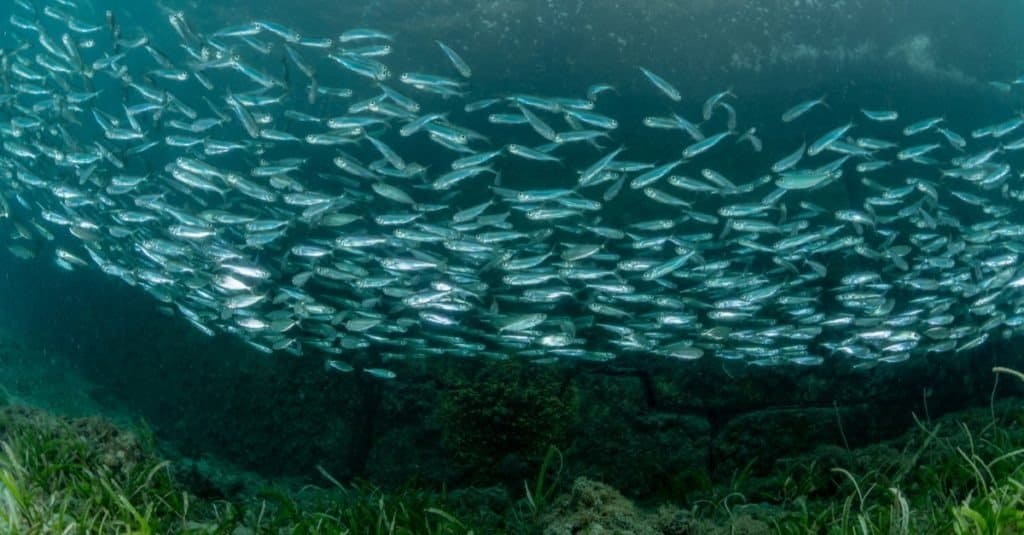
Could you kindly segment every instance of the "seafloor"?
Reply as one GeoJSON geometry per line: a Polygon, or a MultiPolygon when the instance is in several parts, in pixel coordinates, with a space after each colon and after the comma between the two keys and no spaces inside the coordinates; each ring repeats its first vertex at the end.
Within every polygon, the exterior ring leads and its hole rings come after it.
{"type": "Polygon", "coordinates": [[[89,522],[108,521],[99,532],[137,532],[139,519],[123,506],[132,503],[153,533],[548,533],[951,533],[955,526],[999,525],[1003,531],[966,529],[967,533],[1015,533],[1024,528],[1024,411],[1017,396],[1024,381],[991,368],[1020,364],[1008,345],[975,354],[858,371],[830,368],[762,370],[715,361],[656,369],[625,361],[589,366],[538,366],[514,362],[455,361],[403,366],[396,382],[316,372],[306,360],[281,358],[254,361],[226,340],[220,358],[181,363],[183,332],[153,341],[137,369],[121,359],[116,373],[99,373],[104,362],[93,360],[91,373],[76,357],[7,332],[0,335],[0,378],[5,397],[0,423],[5,448],[0,456],[0,528],[10,533],[48,533],[59,503],[73,532],[92,533],[89,522]],[[91,509],[76,517],[78,474],[88,481],[110,477],[110,500],[84,501],[91,509]]]}

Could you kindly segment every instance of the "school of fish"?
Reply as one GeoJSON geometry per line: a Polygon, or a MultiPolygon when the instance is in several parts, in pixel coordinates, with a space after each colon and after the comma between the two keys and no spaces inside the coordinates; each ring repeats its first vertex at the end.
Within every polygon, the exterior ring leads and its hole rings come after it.
{"type": "MultiPolygon", "coordinates": [[[[355,28],[315,39],[272,21],[255,21],[200,34],[182,12],[166,13],[173,44],[119,26],[116,15],[73,0],[15,0],[0,58],[0,207],[6,246],[16,256],[50,255],[62,269],[93,268],[141,288],[207,336],[228,331],[258,351],[322,357],[328,370],[393,378],[388,361],[436,356],[606,361],[628,353],[663,359],[721,358],[759,365],[813,366],[837,358],[867,367],[922,355],[964,353],[1024,327],[1024,224],[1018,222],[1024,195],[1020,172],[1010,164],[1024,145],[1024,117],[1008,112],[1006,120],[959,133],[940,116],[904,119],[896,110],[867,107],[778,154],[758,176],[726,177],[720,163],[763,151],[762,133],[738,125],[739,98],[730,90],[711,95],[699,110],[681,109],[682,93],[671,81],[642,66],[635,80],[667,111],[632,125],[671,140],[678,150],[657,161],[630,159],[631,143],[618,119],[601,110],[602,96],[616,86],[596,83],[584,95],[474,94],[471,69],[456,47],[437,41],[437,63],[399,73],[390,69],[402,45],[380,30],[355,28]]],[[[779,111],[778,129],[809,120],[830,121],[824,96],[779,111]]]]}

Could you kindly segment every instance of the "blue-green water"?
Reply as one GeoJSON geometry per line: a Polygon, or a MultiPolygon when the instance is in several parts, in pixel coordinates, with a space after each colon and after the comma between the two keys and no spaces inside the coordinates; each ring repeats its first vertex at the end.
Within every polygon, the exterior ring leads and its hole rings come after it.
{"type": "MultiPolygon", "coordinates": [[[[786,406],[814,409],[879,403],[907,408],[898,415],[877,415],[854,439],[867,442],[906,423],[925,389],[946,385],[949,394],[933,410],[984,399],[990,382],[952,384],[951,374],[975,378],[1012,349],[1022,313],[1019,285],[1020,156],[1012,146],[1021,131],[973,136],[975,130],[1015,120],[1020,102],[1020,5],[994,1],[974,4],[920,2],[632,3],[582,2],[376,2],[343,7],[329,1],[252,4],[29,3],[2,13],[4,36],[6,119],[41,123],[4,130],[3,190],[12,255],[4,255],[4,322],[23,337],[63,355],[100,385],[107,404],[128,406],[150,418],[168,447],[189,458],[216,455],[269,474],[309,475],[318,463],[345,478],[363,476],[396,483],[416,476],[432,482],[472,480],[460,448],[483,446],[458,440],[459,407],[468,383],[510,380],[488,368],[503,357],[531,364],[516,373],[527,398],[576,392],[582,406],[572,417],[544,412],[545,403],[518,406],[536,437],[494,454],[494,464],[552,442],[586,451],[607,434],[609,452],[578,455],[584,469],[651,491],[611,468],[616,455],[642,457],[631,440],[644,414],[669,414],[712,439],[737,415],[786,406]],[[470,152],[547,144],[539,127],[494,125],[487,114],[530,109],[562,132],[589,128],[566,119],[564,110],[516,104],[515,95],[583,100],[597,82],[615,88],[595,98],[593,111],[619,122],[595,144],[557,144],[555,164],[513,157],[506,149],[488,171],[441,192],[430,185],[459,156],[424,134],[401,136],[400,127],[429,112],[487,138],[467,145],[470,152]],[[703,180],[705,191],[657,185],[689,206],[658,202],[627,186],[642,170],[626,171],[621,193],[578,185],[578,177],[598,159],[624,146],[619,163],[664,164],[697,141],[682,131],[649,128],[643,119],[680,114],[711,135],[728,129],[724,106],[701,118],[707,97],[727,89],[737,126],[716,148],[681,164],[675,173],[703,180]],[[851,158],[821,187],[766,201],[780,177],[768,171],[781,157],[850,121],[850,137],[892,140],[899,148],[851,158]],[[372,81],[338,65],[322,50],[257,27],[251,44],[215,32],[254,20],[277,23],[308,37],[337,37],[351,28],[373,28],[392,36],[385,62],[392,78],[372,81]],[[426,171],[396,178],[394,162],[385,161],[369,180],[342,173],[332,161],[340,149],[367,166],[383,157],[361,134],[339,148],[314,146],[304,136],[327,129],[285,117],[286,109],[324,120],[356,114],[381,120],[364,132],[426,171]],[[270,201],[253,200],[231,177],[288,157],[302,159],[270,201]],[[567,295],[533,303],[507,281],[502,261],[549,254],[532,273],[549,279],[532,285],[567,295]],[[300,215],[310,206],[281,200],[300,189],[329,196],[359,222],[335,229],[300,215]],[[198,224],[194,218],[211,210],[253,219],[283,221],[289,230],[269,245],[224,222],[198,224]],[[231,94],[276,98],[269,106],[245,106],[267,118],[259,128],[294,134],[294,142],[251,136],[231,107],[231,94]],[[349,110],[349,104],[380,94],[379,81],[420,103],[408,116],[349,110]],[[307,96],[308,79],[283,51],[286,43],[314,61],[317,86],[353,89],[350,99],[307,96]],[[494,228],[457,226],[452,213],[489,201],[511,215],[494,228]],[[779,227],[741,240],[722,209],[760,204],[751,219],[779,227]],[[442,75],[464,95],[443,97],[399,81],[404,72],[442,75]],[[181,158],[213,165],[206,190],[170,177],[181,158]],[[601,202],[597,210],[517,200],[515,192],[542,190],[554,197],[601,202]],[[242,291],[224,282],[225,264],[269,269],[242,291]],[[929,116],[967,140],[962,148],[932,129],[914,138],[901,130],[929,116]],[[184,132],[170,121],[192,119],[182,106],[222,122],[209,131],[184,132]],[[382,248],[335,247],[339,237],[394,235],[382,248]],[[785,109],[823,95],[827,103],[791,123],[779,120],[785,109]],[[434,40],[457,49],[474,71],[461,80],[434,40]],[[675,103],[643,77],[642,65],[677,87],[683,97],[675,103]],[[223,62],[234,56],[275,80],[265,87],[223,62]],[[386,183],[437,209],[411,207],[372,188],[386,183]],[[935,142],[933,160],[900,160],[895,150],[935,142]],[[431,227],[376,224],[374,217],[409,212],[431,227]],[[146,176],[141,186],[114,194],[108,189],[117,175],[146,176]],[[189,78],[182,83],[155,75],[159,55],[189,78]],[[180,38],[167,19],[182,12],[199,43],[180,38]],[[576,209],[564,219],[538,220],[524,215],[530,209],[576,209]],[[481,232],[523,232],[508,245],[482,243],[481,232]],[[779,240],[827,231],[808,248],[779,246],[779,240]],[[204,151],[211,138],[245,145],[224,156],[204,151]],[[871,122],[861,109],[896,110],[895,123],[871,122]],[[689,252],[696,255],[661,277],[650,270],[689,252]],[[483,112],[466,112],[465,104],[492,96],[502,100],[483,112]],[[174,224],[216,234],[213,239],[176,236],[174,224]],[[397,258],[424,261],[429,267],[405,270],[384,263],[397,258]],[[137,138],[117,141],[95,112],[137,138]],[[140,112],[134,127],[124,107],[147,103],[161,110],[140,112]],[[855,172],[856,163],[891,161],[878,173],[855,172]],[[544,427],[529,418],[566,418],[571,427],[544,427]],[[61,36],[76,40],[82,66],[62,47],[61,36]],[[96,30],[69,32],[64,12],[96,30]],[[293,248],[305,245],[331,249],[308,259],[293,248]],[[854,209],[869,222],[849,223],[837,212],[854,209]],[[600,424],[608,413],[622,418],[612,434],[600,424]],[[470,241],[484,252],[455,251],[454,240],[470,241]],[[630,225],[670,219],[660,232],[630,225]],[[120,27],[121,43],[110,35],[107,9],[120,27]],[[431,306],[411,306],[407,298],[430,294],[431,306]],[[187,149],[167,142],[171,135],[191,136],[187,149]],[[422,241],[397,234],[398,230],[434,233],[422,241]],[[228,305],[239,296],[263,299],[252,306],[228,305]],[[711,168],[733,185],[699,178],[711,168]],[[751,128],[764,147],[737,140],[751,128]],[[851,286],[843,277],[864,273],[874,276],[851,286]],[[124,52],[114,68],[94,62],[124,52]],[[327,276],[325,254],[344,273],[327,276]],[[640,271],[622,267],[630,259],[648,262],[640,271]],[[595,248],[582,259],[570,259],[580,246],[595,248]],[[182,47],[210,54],[205,65],[182,47]],[[149,97],[132,82],[166,93],[149,97]],[[644,249],[638,242],[660,238],[663,245],[644,249]],[[977,166],[963,161],[996,150],[977,166]],[[70,164],[62,157],[74,154],[91,161],[70,164]],[[373,278],[382,285],[360,288],[358,281],[373,278]],[[126,210],[146,220],[126,224],[126,210]]],[[[715,470],[736,463],[727,444],[703,444],[672,462],[715,470]]],[[[798,166],[826,165],[844,154],[827,152],[798,166]]],[[[514,464],[494,479],[515,479],[522,468],[514,464]]],[[[511,437],[525,428],[490,422],[511,437]]]]}

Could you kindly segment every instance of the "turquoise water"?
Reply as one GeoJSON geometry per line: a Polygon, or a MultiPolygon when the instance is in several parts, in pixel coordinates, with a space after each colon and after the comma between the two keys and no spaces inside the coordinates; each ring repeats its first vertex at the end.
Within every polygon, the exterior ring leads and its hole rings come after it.
{"type": "MultiPolygon", "coordinates": [[[[219,5],[81,3],[74,17],[99,28],[76,37],[89,64],[124,49],[123,71],[222,121],[211,133],[197,132],[186,149],[167,142],[175,112],[140,112],[139,140],[122,144],[91,112],[97,109],[128,125],[124,106],[149,102],[122,76],[45,73],[43,95],[12,86],[25,78],[8,71],[7,118],[39,116],[45,125],[5,131],[4,181],[12,255],[4,256],[6,322],[24,337],[61,355],[100,385],[99,397],[147,415],[168,447],[186,458],[216,455],[268,474],[309,475],[318,463],[344,478],[363,476],[394,483],[418,476],[431,482],[472,480],[446,417],[466,383],[508,380],[490,375],[491,361],[507,357],[531,364],[516,377],[554,399],[569,388],[582,404],[570,430],[544,427],[534,440],[573,445],[586,453],[606,435],[609,451],[578,456],[582,468],[650,493],[650,481],[637,482],[611,468],[617,454],[645,458],[632,439],[651,413],[671,416],[670,423],[643,438],[666,437],[682,452],[670,464],[721,470],[736,463],[721,432],[741,415],[787,407],[871,412],[872,405],[906,407],[896,415],[877,415],[850,433],[861,443],[901,428],[928,388],[948,387],[934,411],[985,398],[990,382],[953,382],[958,373],[975,379],[1010,351],[1021,314],[1017,267],[1019,154],[1008,147],[1022,132],[973,137],[973,130],[1014,120],[1020,101],[1019,7],[984,1],[962,18],[959,4],[886,2],[671,5],[667,3],[562,2],[434,3],[375,2],[348,7],[322,2],[219,5]],[[440,209],[422,211],[422,222],[453,227],[451,214],[489,200],[510,211],[508,229],[538,236],[476,256],[410,240],[368,254],[350,250],[329,253],[368,270],[304,286],[293,278],[321,267],[292,248],[345,236],[394,231],[368,222],[334,231],[302,222],[294,204],[255,202],[224,177],[275,160],[306,158],[291,178],[310,190],[348,196],[346,211],[366,220],[408,208],[353,177],[339,184],[318,175],[338,173],[333,150],[297,141],[256,144],[224,98],[237,93],[274,97],[265,128],[304,136],[318,129],[283,117],[286,109],[324,120],[348,113],[349,100],[307,97],[305,74],[284,54],[282,38],[262,27],[254,45],[219,37],[249,65],[278,79],[260,92],[252,77],[210,66],[210,88],[158,78],[151,54],[112,39],[104,12],[112,11],[126,43],[142,37],[179,69],[192,64],[167,19],[180,11],[203,40],[226,27],[257,20],[291,27],[305,37],[337,36],[352,28],[373,28],[392,36],[385,62],[393,73],[431,73],[454,80],[467,95],[442,97],[391,79],[385,83],[456,124],[486,136],[471,151],[547,143],[537,125],[496,126],[487,113],[530,109],[562,131],[582,130],[555,112],[510,103],[512,95],[584,99],[593,83],[614,87],[596,98],[595,111],[620,123],[594,146],[583,143],[556,148],[556,165],[501,154],[491,171],[439,193],[428,186],[457,156],[426,136],[395,135],[405,118],[366,131],[427,171],[422,177],[375,178],[440,209]],[[679,113],[712,134],[728,129],[726,109],[713,106],[709,120],[699,117],[709,96],[728,90],[738,126],[718,146],[677,172],[698,177],[711,168],[736,184],[701,192],[657,184],[691,206],[658,203],[625,185],[621,193],[577,187],[578,175],[619,146],[627,149],[618,160],[648,164],[671,162],[696,139],[646,126],[643,119],[679,113]],[[135,229],[112,216],[122,209],[160,211],[135,199],[159,194],[188,216],[215,209],[254,218],[290,221],[288,235],[264,247],[224,224],[210,225],[252,265],[268,266],[271,280],[238,295],[214,280],[226,268],[210,262],[208,243],[173,235],[169,211],[135,229]],[[772,175],[753,192],[735,193],[796,148],[852,120],[851,136],[885,138],[904,148],[936,142],[934,160],[903,161],[891,152],[843,163],[844,175],[815,190],[785,192],[785,201],[764,202],[779,177],[772,175]],[[735,238],[720,210],[737,203],[763,203],[754,219],[774,225],[808,222],[751,239],[765,247],[782,239],[838,226],[848,245],[818,256],[761,251],[735,238]],[[552,254],[541,273],[570,288],[572,298],[532,304],[493,267],[506,252],[519,257],[552,254]],[[548,222],[522,216],[525,210],[565,205],[520,203],[492,188],[563,190],[553,196],[603,201],[599,209],[548,222]],[[12,143],[57,145],[93,157],[94,141],[113,148],[120,171],[110,157],[72,166],[18,154],[12,143]],[[445,304],[470,307],[442,326],[403,301],[412,292],[451,291],[451,284],[468,293],[445,304]],[[961,160],[995,148],[990,160],[1011,170],[995,188],[981,187],[942,171],[977,168],[961,160]],[[168,178],[179,157],[210,162],[222,171],[211,192],[168,178]],[[844,223],[834,211],[864,208],[870,198],[887,195],[926,213],[895,218],[880,204],[870,223],[844,223]],[[866,288],[868,305],[850,308],[841,298],[844,275],[872,272],[885,287],[866,288]],[[929,116],[967,140],[961,149],[933,129],[912,140],[902,129],[929,116]],[[201,251],[162,262],[139,252],[153,238],[201,251]],[[30,108],[68,90],[97,93],[72,109],[30,108]],[[107,188],[118,173],[150,177],[141,188],[114,195],[107,188]],[[748,309],[714,303],[764,290],[772,304],[748,309]],[[659,319],[655,298],[680,300],[666,308],[688,318],[680,331],[659,319]],[[474,71],[462,80],[434,41],[455,48],[474,71]],[[779,120],[786,109],[823,95],[827,103],[788,123],[779,120]],[[212,137],[248,145],[223,157],[199,150],[212,137]],[[254,325],[279,321],[271,301],[297,323],[280,337],[254,325]],[[220,301],[249,292],[267,299],[243,314],[220,301]],[[382,260],[414,257],[434,265],[410,276],[382,260]],[[691,249],[700,253],[663,277],[644,274],[691,249]],[[612,271],[599,287],[561,271],[574,268],[612,271]],[[676,103],[643,76],[643,65],[682,93],[676,103]],[[395,278],[390,292],[351,288],[369,276],[395,278]],[[947,239],[946,263],[931,266],[927,244],[947,239]],[[556,265],[580,245],[600,247],[574,266],[556,265]],[[870,121],[862,108],[892,110],[900,116],[893,124],[870,121]],[[490,96],[504,100],[482,113],[465,112],[464,104],[490,96]],[[629,225],[674,217],[672,229],[637,231],[629,225]],[[855,162],[891,161],[878,175],[854,172],[855,162]],[[679,241],[646,253],[634,243],[657,237],[679,241]],[[297,292],[333,307],[330,315],[309,311],[297,292]],[[627,242],[585,229],[589,226],[636,233],[627,242]],[[99,225],[75,236],[59,218],[99,225]],[[624,270],[619,262],[638,258],[651,262],[639,271],[624,270]],[[763,149],[737,140],[752,127],[763,149]],[[739,320],[720,321],[708,311],[739,312],[739,320]],[[793,312],[804,301],[818,303],[813,315],[793,312]],[[977,205],[953,195],[966,189],[981,199],[977,205]],[[364,336],[351,320],[375,321],[364,336]],[[57,185],[76,190],[62,199],[57,185]],[[156,145],[133,154],[147,139],[156,145]],[[817,325],[840,320],[830,331],[817,325]]],[[[378,94],[378,84],[341,67],[309,46],[319,87],[352,87],[362,99],[378,94]]],[[[5,24],[5,57],[41,73],[42,40],[12,22],[5,24]]],[[[75,11],[68,5],[38,3],[36,16],[16,4],[8,9],[59,39],[67,23],[41,10],[75,11]]],[[[341,149],[368,164],[382,156],[364,139],[341,149]]],[[[537,444],[511,447],[509,466],[497,479],[516,480],[523,468],[514,461],[537,444]]],[[[520,406],[525,416],[551,417],[541,404],[520,406]]],[[[824,442],[847,440],[830,427],[824,442]]],[[[816,166],[839,158],[826,152],[816,166]]]]}

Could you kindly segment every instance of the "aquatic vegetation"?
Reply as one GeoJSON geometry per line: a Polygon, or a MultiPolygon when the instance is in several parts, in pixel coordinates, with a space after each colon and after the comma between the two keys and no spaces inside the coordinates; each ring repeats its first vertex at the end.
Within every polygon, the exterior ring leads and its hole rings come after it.
{"type": "Polygon", "coordinates": [[[509,513],[509,521],[510,531],[514,533],[532,533],[538,531],[543,524],[544,517],[551,514],[551,509],[560,490],[564,466],[564,459],[561,451],[552,445],[548,450],[541,463],[536,475],[532,481],[524,480],[523,485],[524,496],[512,507],[509,513]]]}
{"type": "Polygon", "coordinates": [[[609,486],[573,474],[557,448],[549,448],[543,459],[531,464],[531,475],[517,482],[517,501],[469,489],[447,492],[409,486],[386,490],[367,483],[342,484],[322,470],[323,487],[268,487],[252,495],[213,500],[200,499],[174,481],[174,465],[154,455],[151,436],[125,432],[99,418],[62,420],[33,409],[5,406],[0,415],[0,533],[50,533],[70,529],[69,533],[228,533],[240,530],[256,533],[373,533],[377,534],[574,533],[616,528],[631,533],[793,533],[961,533],[970,534],[1015,533],[1024,527],[1024,416],[1017,400],[1009,399],[985,408],[950,415],[920,424],[904,436],[889,442],[851,449],[833,448],[779,460],[768,476],[743,470],[686,500],[635,504],[609,486]],[[573,477],[573,483],[565,486],[563,477],[573,477]]]}
{"type": "Polygon", "coordinates": [[[156,456],[151,441],[120,429],[99,418],[86,418],[67,421],[28,407],[7,406],[0,410],[0,533],[15,535],[62,533],[128,533],[139,535],[230,533],[240,530],[255,533],[312,533],[332,534],[351,532],[394,535],[409,534],[459,535],[473,531],[446,510],[447,506],[443,493],[413,489],[388,493],[368,484],[343,486],[334,481],[328,489],[308,487],[299,492],[270,488],[250,499],[203,501],[175,481],[171,463],[156,456]]]}
{"type": "Polygon", "coordinates": [[[358,533],[374,535],[471,535],[473,531],[453,515],[442,508],[443,497],[435,493],[413,489],[395,493],[386,493],[369,484],[359,484],[349,487],[341,486],[331,489],[308,489],[296,495],[279,490],[264,490],[256,501],[248,504],[248,510],[243,511],[230,504],[219,513],[215,524],[220,531],[236,526],[254,530],[258,533],[358,533]]]}
{"type": "Polygon", "coordinates": [[[115,533],[158,534],[179,531],[189,510],[188,497],[173,483],[167,462],[152,456],[137,438],[98,419],[86,419],[66,422],[32,409],[9,406],[3,409],[0,418],[4,430],[0,455],[0,533],[115,533]]]}
{"type": "Polygon", "coordinates": [[[1024,526],[1021,504],[1024,473],[1024,424],[1017,399],[945,417],[929,424],[919,421],[917,427],[900,439],[853,450],[817,451],[776,464],[777,477],[751,478],[741,485],[728,487],[717,495],[712,495],[691,512],[695,520],[720,526],[735,514],[751,515],[770,524],[774,533],[1018,533],[1024,526]],[[735,493],[723,494],[734,487],[735,493]]]}

